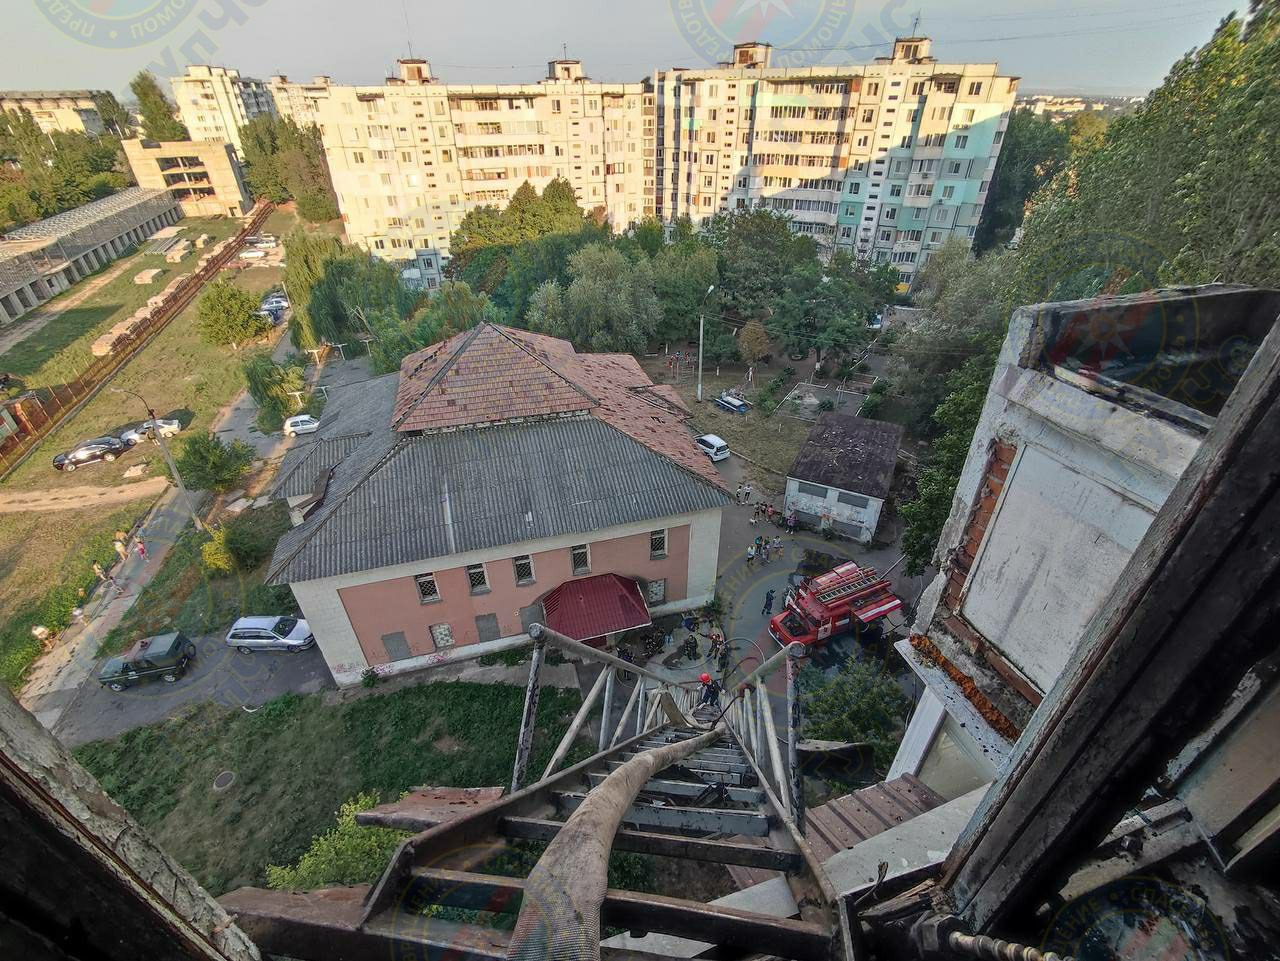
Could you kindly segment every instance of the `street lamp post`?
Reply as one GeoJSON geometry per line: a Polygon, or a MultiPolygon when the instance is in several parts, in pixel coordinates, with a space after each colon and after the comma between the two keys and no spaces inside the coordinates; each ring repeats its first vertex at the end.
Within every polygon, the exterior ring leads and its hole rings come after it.
{"type": "Polygon", "coordinates": [[[188,491],[182,479],[178,468],[170,452],[157,423],[157,414],[142,395],[136,392],[112,386],[108,388],[112,393],[129,394],[138,398],[143,404],[151,424],[150,435],[159,447],[178,488],[183,501],[197,530],[206,531],[207,527],[195,511],[188,491]]]}
{"type": "Polygon", "coordinates": [[[699,341],[698,364],[698,374],[696,398],[699,403],[703,400],[702,378],[703,368],[704,319],[704,306],[706,300],[715,289],[715,284],[709,286],[699,304],[699,341]]]}

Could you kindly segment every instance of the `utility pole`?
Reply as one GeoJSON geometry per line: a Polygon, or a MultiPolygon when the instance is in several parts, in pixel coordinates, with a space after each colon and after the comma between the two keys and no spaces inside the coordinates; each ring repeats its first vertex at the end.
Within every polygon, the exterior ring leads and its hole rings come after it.
{"type": "Polygon", "coordinates": [[[703,400],[702,378],[703,366],[704,322],[704,307],[706,300],[715,289],[715,284],[709,286],[699,305],[699,339],[698,362],[698,373],[696,398],[699,403],[703,400]]]}
{"type": "Polygon", "coordinates": [[[197,530],[206,532],[207,528],[196,512],[176,464],[171,454],[157,423],[157,416],[154,410],[142,396],[136,392],[116,387],[108,387],[111,392],[136,396],[143,404],[151,425],[150,434],[158,446],[179,490],[181,498],[189,513],[197,530]]]}

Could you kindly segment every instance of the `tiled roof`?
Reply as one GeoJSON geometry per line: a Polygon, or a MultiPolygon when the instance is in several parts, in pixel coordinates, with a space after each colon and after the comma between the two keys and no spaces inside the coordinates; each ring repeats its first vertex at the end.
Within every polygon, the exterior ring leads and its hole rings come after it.
{"type": "Polygon", "coordinates": [[[890,492],[903,432],[900,425],[831,412],[821,415],[797,455],[787,476],[883,500],[890,492]]]}
{"type": "Polygon", "coordinates": [[[481,429],[407,435],[388,430],[374,431],[335,469],[323,503],[305,522],[285,533],[277,546],[269,577],[273,583],[290,583],[403,564],[525,541],[591,531],[727,506],[729,500],[721,485],[713,484],[598,418],[583,414],[572,417],[495,425],[481,429]]]}
{"type": "MultiPolygon", "coordinates": [[[[511,336],[516,332],[491,324],[484,324],[406,357],[401,366],[401,380],[391,426],[400,431],[423,431],[484,424],[527,417],[548,416],[587,410],[595,403],[577,384],[551,367],[538,350],[531,349],[526,337],[511,336]]],[[[563,345],[572,356],[572,347],[551,337],[537,339],[563,345]]]]}

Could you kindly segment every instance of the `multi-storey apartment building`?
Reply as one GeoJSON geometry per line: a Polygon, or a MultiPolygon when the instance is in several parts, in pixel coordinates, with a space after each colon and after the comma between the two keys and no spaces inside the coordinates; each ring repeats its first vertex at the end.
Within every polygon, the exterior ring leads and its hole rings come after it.
{"type": "Polygon", "coordinates": [[[29,112],[42,132],[75,132],[96,135],[104,133],[104,124],[94,97],[102,91],[84,90],[65,90],[61,91],[0,91],[0,111],[17,112],[24,110],[29,112]]]}
{"type": "Polygon", "coordinates": [[[824,249],[846,248],[861,256],[895,263],[907,278],[949,236],[971,237],[977,226],[1015,97],[1018,78],[998,75],[996,64],[942,64],[931,57],[929,38],[897,38],[891,55],[865,65],[772,68],[768,44],[736,45],[733,62],[708,69],[674,69],[655,72],[649,82],[654,131],[654,211],[665,221],[688,215],[696,222],[721,210],[761,206],[791,214],[794,228],[814,237],[824,249]]]}
{"type": "Polygon", "coordinates": [[[534,84],[462,85],[437,82],[425,60],[401,60],[398,75],[377,86],[337,85],[325,76],[300,84],[281,76],[269,81],[279,110],[302,124],[318,124],[348,237],[377,254],[396,260],[419,259],[430,250],[447,253],[450,235],[467,211],[481,205],[503,206],[526,180],[540,191],[557,176],[571,182],[584,209],[602,208],[617,229],[643,217],[646,211],[642,119],[643,83],[595,83],[584,75],[580,61],[551,61],[546,79],[534,84]]]}
{"type": "Polygon", "coordinates": [[[243,159],[240,129],[256,116],[276,113],[275,103],[267,86],[263,81],[241,76],[237,69],[206,65],[189,65],[186,74],[171,80],[181,120],[194,140],[224,140],[231,144],[239,158],[243,159]]]}

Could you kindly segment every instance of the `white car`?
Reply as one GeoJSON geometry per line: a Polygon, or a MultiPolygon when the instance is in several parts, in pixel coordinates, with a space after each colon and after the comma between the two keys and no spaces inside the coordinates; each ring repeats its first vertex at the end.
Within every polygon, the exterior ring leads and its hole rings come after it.
{"type": "Polygon", "coordinates": [[[696,443],[700,450],[708,456],[714,463],[728,458],[731,452],[726,442],[714,433],[697,437],[696,443]]]}
{"type": "Polygon", "coordinates": [[[260,305],[262,309],[274,309],[285,310],[289,308],[290,304],[288,300],[282,296],[275,296],[264,300],[260,305]]]}
{"type": "Polygon", "coordinates": [[[120,436],[120,440],[130,447],[136,446],[140,442],[150,436],[153,428],[163,437],[167,438],[175,435],[183,429],[180,421],[169,419],[157,419],[154,423],[149,420],[126,430],[120,436]]]}
{"type": "Polygon", "coordinates": [[[246,616],[236,620],[226,636],[226,644],[248,655],[260,650],[276,650],[296,653],[314,646],[315,639],[306,620],[290,616],[246,616]]]}
{"type": "Polygon", "coordinates": [[[319,420],[313,416],[308,414],[296,415],[285,420],[283,426],[283,432],[285,436],[290,437],[300,434],[314,433],[319,427],[319,420]]]}
{"type": "Polygon", "coordinates": [[[266,253],[264,251],[256,249],[250,249],[246,250],[242,250],[238,255],[240,260],[251,260],[262,259],[266,257],[266,253]]]}

